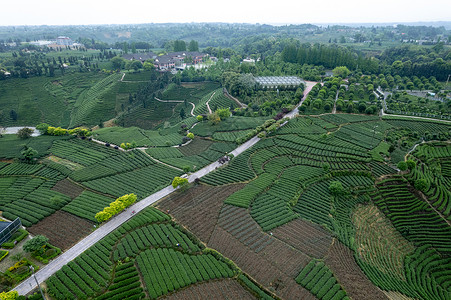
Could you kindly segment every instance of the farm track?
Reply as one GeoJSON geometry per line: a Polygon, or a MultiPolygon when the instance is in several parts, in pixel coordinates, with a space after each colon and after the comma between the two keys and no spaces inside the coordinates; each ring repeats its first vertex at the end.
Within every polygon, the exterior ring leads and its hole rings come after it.
{"type": "Polygon", "coordinates": [[[216,92],[213,92],[209,99],[206,103],[206,104],[209,114],[212,114],[212,111],[209,105],[210,100],[212,99],[216,92]]]}
{"type": "MultiPolygon", "coordinates": [[[[26,295],[37,287],[36,281],[43,282],[64,266],[107,235],[134,216],[134,214],[130,215],[128,211],[134,211],[137,213],[174,192],[176,190],[170,185],[157,192],[152,194],[130,207],[129,210],[114,217],[87,236],[65,252],[52,261],[46,266],[35,273],[35,278],[29,277],[14,288],[20,295],[26,295]]],[[[288,278],[289,286],[283,287],[285,291],[289,291],[285,297],[283,292],[281,296],[287,299],[315,299],[315,297],[296,283],[292,278],[288,278]]],[[[196,172],[188,176],[188,181],[193,183],[195,179],[205,176],[223,165],[216,161],[196,172]]],[[[257,143],[260,139],[256,136],[229,152],[235,156],[237,156],[257,143]]],[[[298,108],[306,98],[308,93],[313,85],[308,82],[304,97],[296,108],[285,117],[294,118],[298,112],[298,108]]],[[[267,286],[272,286],[273,283],[269,282],[267,286]]],[[[264,273],[269,273],[266,269],[264,273]]],[[[279,271],[281,275],[287,277],[279,271]]],[[[225,256],[232,258],[224,253],[225,256]]],[[[261,264],[259,267],[262,268],[261,264]]]]}

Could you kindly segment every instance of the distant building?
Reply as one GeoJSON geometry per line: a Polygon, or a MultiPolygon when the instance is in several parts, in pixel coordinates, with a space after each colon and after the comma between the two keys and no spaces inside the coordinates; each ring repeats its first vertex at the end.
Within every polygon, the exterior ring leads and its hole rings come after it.
{"type": "Polygon", "coordinates": [[[158,56],[153,52],[145,53],[125,54],[121,57],[128,60],[139,60],[143,62],[150,59],[153,59],[153,63],[156,68],[160,70],[166,70],[178,68],[178,69],[182,69],[189,65],[196,65],[202,63],[208,55],[197,51],[192,52],[186,51],[182,51],[178,52],[171,52],[166,55],[162,55],[158,56]]]}
{"type": "Polygon", "coordinates": [[[56,44],[62,46],[71,46],[73,45],[73,41],[68,37],[64,36],[58,36],[56,40],[56,44]]]}
{"type": "Polygon", "coordinates": [[[153,59],[157,58],[157,54],[156,54],[152,52],[147,52],[149,53],[138,53],[124,54],[122,57],[127,60],[139,60],[142,62],[147,61],[145,60],[153,59]]]}

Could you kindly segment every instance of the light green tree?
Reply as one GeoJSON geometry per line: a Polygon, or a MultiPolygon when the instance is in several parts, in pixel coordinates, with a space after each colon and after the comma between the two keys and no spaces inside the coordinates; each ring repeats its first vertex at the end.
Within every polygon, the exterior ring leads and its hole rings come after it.
{"type": "Polygon", "coordinates": [[[340,66],[333,69],[333,75],[338,77],[345,78],[350,74],[350,70],[345,66],[340,66]]]}

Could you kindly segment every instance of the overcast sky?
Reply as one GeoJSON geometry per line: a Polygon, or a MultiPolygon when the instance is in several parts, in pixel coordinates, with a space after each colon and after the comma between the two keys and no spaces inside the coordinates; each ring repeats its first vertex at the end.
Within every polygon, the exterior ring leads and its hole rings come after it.
{"type": "Polygon", "coordinates": [[[224,1],[182,0],[159,1],[155,0],[53,0],[2,0],[0,7],[0,25],[43,25],[114,24],[184,22],[227,22],[279,24],[320,23],[368,23],[391,22],[444,21],[451,21],[451,0],[379,0],[375,1],[355,0],[257,0],[228,0],[224,1]]]}

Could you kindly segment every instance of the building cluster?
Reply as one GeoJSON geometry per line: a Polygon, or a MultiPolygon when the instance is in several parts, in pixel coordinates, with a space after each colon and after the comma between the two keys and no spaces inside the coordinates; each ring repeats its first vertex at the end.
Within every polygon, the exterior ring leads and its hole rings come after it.
{"type": "Polygon", "coordinates": [[[83,47],[83,45],[78,43],[76,43],[70,38],[66,36],[59,36],[54,40],[41,40],[29,42],[29,44],[42,47],[55,48],[78,47],[83,47]]]}
{"type": "Polygon", "coordinates": [[[152,52],[142,53],[124,54],[123,58],[127,60],[138,60],[142,62],[146,61],[151,59],[156,69],[163,70],[183,69],[187,66],[192,65],[196,65],[202,63],[208,56],[208,54],[203,53],[195,51],[194,52],[184,51],[178,52],[172,52],[165,55],[158,55],[152,52]]]}

